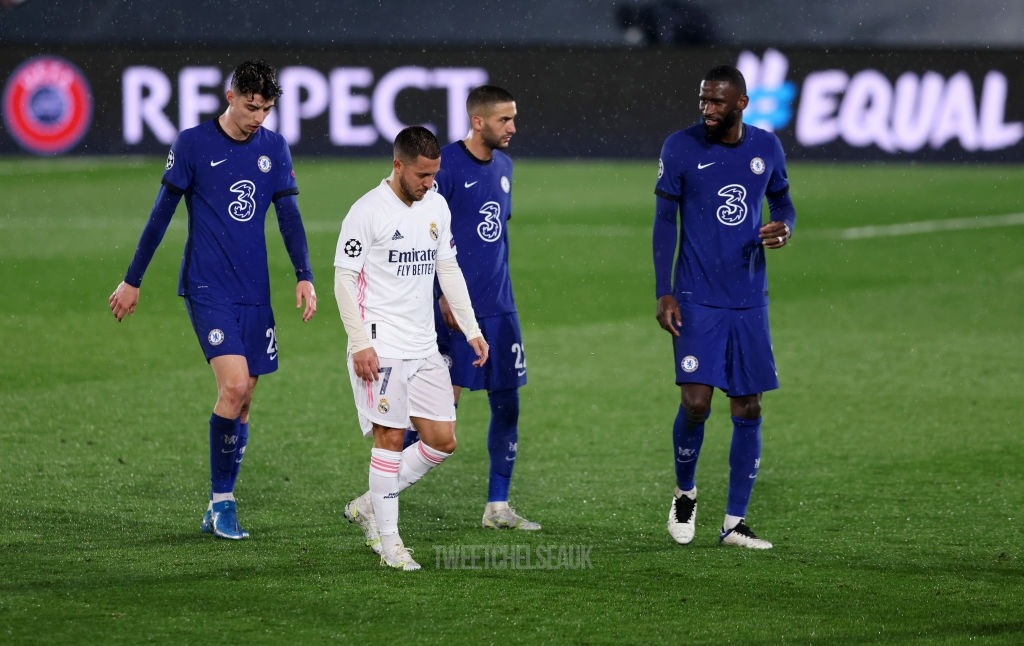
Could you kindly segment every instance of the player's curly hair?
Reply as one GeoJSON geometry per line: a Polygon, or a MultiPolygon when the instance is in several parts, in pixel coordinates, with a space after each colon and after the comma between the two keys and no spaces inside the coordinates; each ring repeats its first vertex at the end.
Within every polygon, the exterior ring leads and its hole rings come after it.
{"type": "Polygon", "coordinates": [[[420,156],[433,160],[441,157],[441,148],[436,136],[429,130],[421,126],[409,126],[398,133],[394,143],[394,157],[404,162],[409,163],[413,162],[420,156]]]}
{"type": "Polygon", "coordinates": [[[258,94],[268,101],[278,98],[282,92],[276,78],[276,70],[264,61],[260,59],[243,61],[233,72],[231,87],[234,92],[243,96],[258,94]]]}
{"type": "Polygon", "coordinates": [[[742,74],[737,68],[727,65],[721,65],[715,67],[708,71],[703,80],[706,81],[717,81],[729,83],[739,90],[740,95],[746,95],[747,92],[745,80],[742,74]]]}

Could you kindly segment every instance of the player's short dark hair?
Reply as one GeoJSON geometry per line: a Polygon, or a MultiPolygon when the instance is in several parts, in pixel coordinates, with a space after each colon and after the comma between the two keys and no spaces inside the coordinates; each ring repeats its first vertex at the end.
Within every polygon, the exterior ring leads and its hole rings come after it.
{"type": "Polygon", "coordinates": [[[276,78],[276,71],[263,60],[247,60],[238,65],[233,73],[231,87],[234,92],[243,96],[258,94],[268,101],[279,97],[282,92],[276,78]]]}
{"type": "Polygon", "coordinates": [[[435,135],[429,130],[421,126],[409,126],[400,131],[394,140],[394,157],[404,162],[413,162],[420,156],[433,160],[441,157],[441,147],[435,135]]]}
{"type": "Polygon", "coordinates": [[[727,65],[721,65],[715,67],[708,71],[703,80],[708,81],[726,82],[732,85],[739,90],[741,96],[747,93],[745,80],[742,74],[737,68],[727,65]]]}
{"type": "Polygon", "coordinates": [[[492,85],[483,85],[472,90],[469,94],[466,101],[467,111],[470,115],[477,113],[484,107],[500,103],[512,102],[515,100],[511,93],[500,87],[492,85]]]}

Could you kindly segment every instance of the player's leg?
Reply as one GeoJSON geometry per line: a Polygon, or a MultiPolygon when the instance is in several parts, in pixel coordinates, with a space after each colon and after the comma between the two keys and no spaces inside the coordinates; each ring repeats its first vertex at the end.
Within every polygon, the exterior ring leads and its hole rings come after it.
{"type": "MultiPolygon", "coordinates": [[[[414,361],[380,358],[382,377],[375,382],[366,382],[355,376],[350,356],[348,364],[357,410],[364,435],[372,434],[374,442],[369,469],[369,491],[346,505],[346,517],[362,526],[369,546],[380,553],[382,565],[405,570],[420,569],[401,540],[398,530],[399,495],[404,478],[406,486],[419,478],[409,476],[409,470],[418,468],[418,463],[405,458],[402,447],[405,432],[410,420],[410,407],[415,405],[417,411],[422,408],[424,396],[438,398],[449,427],[454,423],[454,409],[451,399],[451,384],[445,367],[439,355],[429,360],[414,361]],[[367,497],[370,503],[368,510],[360,502],[367,497]],[[403,461],[411,463],[403,470],[403,461]]],[[[417,441],[407,451],[429,456],[421,441],[417,441]]],[[[454,433],[450,430],[451,442],[445,445],[454,448],[454,433]]]]}
{"type": "Polygon", "coordinates": [[[248,442],[249,434],[249,413],[251,408],[252,398],[258,379],[256,376],[250,376],[248,394],[243,404],[238,420],[238,433],[234,459],[232,465],[231,481],[230,483],[233,491],[237,481],[248,442]]]}
{"type": "Polygon", "coordinates": [[[518,443],[519,390],[513,389],[489,392],[490,418],[487,443],[490,464],[488,494],[488,499],[481,522],[484,528],[499,529],[540,530],[541,525],[518,514],[508,503],[511,478],[517,455],[518,443]]]}
{"type": "Polygon", "coordinates": [[[440,354],[436,354],[415,364],[415,372],[409,376],[408,389],[408,408],[411,421],[418,434],[418,440],[403,449],[399,488],[399,492],[413,485],[452,454],[456,447],[455,430],[455,410],[452,386],[448,369],[440,354]]]}
{"type": "Polygon", "coordinates": [[[241,412],[250,402],[255,379],[249,376],[247,359],[241,355],[222,355],[211,358],[210,365],[214,373],[218,390],[218,399],[210,418],[209,429],[209,440],[211,483],[210,503],[202,525],[203,531],[207,531],[221,538],[240,539],[249,536],[238,524],[234,492],[240,457],[239,444],[242,433],[241,412]]]}
{"type": "Polygon", "coordinates": [[[420,439],[412,445],[403,450],[402,466],[400,476],[399,490],[403,491],[417,482],[430,471],[449,457],[454,452],[456,445],[454,430],[454,422],[432,420],[414,416],[412,420],[420,439]]]}
{"type": "Polygon", "coordinates": [[[515,463],[518,445],[519,393],[518,389],[488,392],[490,415],[487,442],[487,446],[490,459],[490,466],[488,492],[488,502],[507,502],[512,474],[515,463]]]}
{"type": "Polygon", "coordinates": [[[276,371],[278,364],[278,351],[276,343],[276,326],[272,309],[269,305],[262,306],[237,306],[243,338],[248,369],[248,386],[242,402],[238,420],[238,432],[232,469],[231,481],[232,491],[235,487],[247,447],[249,435],[249,417],[255,388],[260,375],[267,374],[276,371]]]}
{"type": "MultiPolygon", "coordinates": [[[[453,361],[451,350],[453,340],[465,345],[465,340],[460,331],[449,328],[439,308],[439,304],[435,300],[434,307],[434,319],[438,351],[447,366],[452,369],[453,361]]],[[[403,445],[403,451],[419,440],[419,434],[411,424],[404,436],[403,445]]],[[[455,407],[457,407],[461,388],[457,385],[453,387],[455,407]]],[[[459,382],[452,378],[453,385],[459,382]]],[[[454,377],[454,373],[449,376],[454,377]]]]}
{"type": "Polygon", "coordinates": [[[676,484],[668,516],[667,529],[676,543],[687,544],[694,540],[697,506],[697,491],[695,475],[704,438],[706,421],[709,416],[714,388],[724,383],[723,361],[727,339],[720,322],[722,312],[715,308],[708,308],[682,301],[680,305],[683,324],[678,337],[673,337],[673,354],[675,362],[675,381],[680,387],[680,402],[673,425],[672,435],[676,484]]]}
{"type": "Polygon", "coordinates": [[[772,548],[771,543],[757,537],[745,522],[747,511],[760,464],[761,454],[761,392],[778,387],[767,321],[767,308],[734,311],[731,326],[733,330],[730,355],[735,360],[729,367],[730,410],[733,424],[733,432],[730,450],[730,475],[726,511],[720,536],[720,543],[758,549],[772,548]]]}
{"type": "MultiPolygon", "coordinates": [[[[374,437],[374,428],[384,428],[398,426],[401,422],[395,407],[406,411],[404,386],[401,382],[401,361],[381,358],[381,371],[385,377],[375,382],[364,381],[356,375],[351,354],[347,358],[347,366],[361,433],[365,437],[374,437]],[[391,374],[395,373],[395,383],[391,383],[391,374]]],[[[398,472],[385,462],[394,462],[400,459],[400,455],[375,454],[377,439],[371,453],[369,468],[369,488],[361,495],[349,501],[345,506],[344,515],[349,522],[359,525],[364,534],[366,545],[377,554],[381,554],[381,540],[371,490],[375,482],[374,468],[378,468],[377,476],[386,478],[391,471],[398,472]],[[382,461],[375,461],[378,456],[382,461]]],[[[383,489],[387,489],[387,482],[376,481],[383,489]]]]}
{"type": "Polygon", "coordinates": [[[761,436],[760,395],[730,397],[733,426],[733,432],[729,455],[730,473],[726,511],[720,535],[720,543],[759,549],[771,548],[771,543],[757,537],[744,521],[759,467],[761,452],[761,436]]]}
{"type": "Polygon", "coordinates": [[[512,313],[480,319],[482,331],[491,348],[490,358],[484,366],[477,368],[471,365],[475,358],[468,345],[463,342],[461,351],[453,352],[453,381],[475,389],[485,388],[488,392],[490,415],[487,437],[489,460],[489,474],[487,499],[481,523],[484,528],[501,529],[540,530],[542,526],[518,514],[508,503],[511,479],[517,457],[519,440],[520,399],[519,389],[527,384],[525,351],[517,314],[512,313]]]}
{"type": "MultiPolygon", "coordinates": [[[[420,439],[419,434],[414,426],[410,424],[410,428],[407,429],[403,439],[403,450],[408,448],[420,439]]],[[[462,388],[457,385],[453,385],[453,398],[454,406],[457,410],[462,388]]]]}
{"type": "Polygon", "coordinates": [[[398,530],[399,506],[399,474],[403,456],[401,449],[405,428],[390,428],[373,424],[373,447],[371,454],[369,473],[369,492],[375,518],[381,541],[381,564],[398,569],[414,570],[420,567],[413,559],[401,540],[398,530]]]}
{"type": "Polygon", "coordinates": [[[239,313],[231,306],[210,298],[186,297],[185,302],[190,320],[204,354],[214,374],[218,391],[217,400],[209,420],[209,444],[211,487],[209,503],[201,525],[201,531],[223,538],[236,539],[245,538],[248,534],[238,526],[233,491],[238,438],[240,430],[242,408],[250,401],[252,389],[244,339],[244,329],[239,324],[239,313]]]}
{"type": "Polygon", "coordinates": [[[680,385],[681,401],[673,427],[673,444],[675,460],[676,486],[669,512],[667,527],[670,534],[677,543],[686,544],[691,543],[695,535],[695,522],[697,507],[697,490],[695,482],[696,469],[705,434],[705,423],[710,414],[710,406],[713,390],[710,386],[694,383],[684,383],[680,385]]]}

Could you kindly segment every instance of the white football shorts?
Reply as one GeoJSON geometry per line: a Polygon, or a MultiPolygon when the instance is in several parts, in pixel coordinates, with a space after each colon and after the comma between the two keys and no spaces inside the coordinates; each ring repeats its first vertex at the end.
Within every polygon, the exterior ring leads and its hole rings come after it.
{"type": "Polygon", "coordinates": [[[372,425],[403,429],[411,428],[411,416],[436,421],[456,421],[453,391],[449,371],[440,354],[436,351],[424,359],[396,359],[379,357],[380,371],[377,382],[368,382],[356,376],[351,355],[347,356],[347,364],[361,431],[366,438],[372,435],[372,425]]]}

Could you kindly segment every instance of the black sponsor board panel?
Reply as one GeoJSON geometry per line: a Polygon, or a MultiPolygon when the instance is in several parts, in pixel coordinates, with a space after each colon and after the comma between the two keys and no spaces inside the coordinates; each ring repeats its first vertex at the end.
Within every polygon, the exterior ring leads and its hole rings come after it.
{"type": "MultiPolygon", "coordinates": [[[[387,156],[394,133],[406,124],[427,124],[445,141],[463,136],[468,126],[463,103],[468,90],[483,82],[505,86],[517,97],[519,138],[512,145],[518,157],[656,158],[667,134],[697,122],[697,90],[704,71],[717,64],[738,65],[747,78],[751,100],[744,121],[776,130],[790,159],[822,160],[1021,161],[1024,127],[1024,52],[1001,50],[758,49],[606,49],[548,48],[438,49],[284,49],[264,54],[278,69],[284,92],[269,126],[287,136],[294,155],[387,156]]],[[[0,81],[3,85],[0,154],[76,155],[165,154],[176,132],[221,113],[224,89],[235,64],[258,53],[241,49],[9,48],[0,49],[0,81]]]]}

